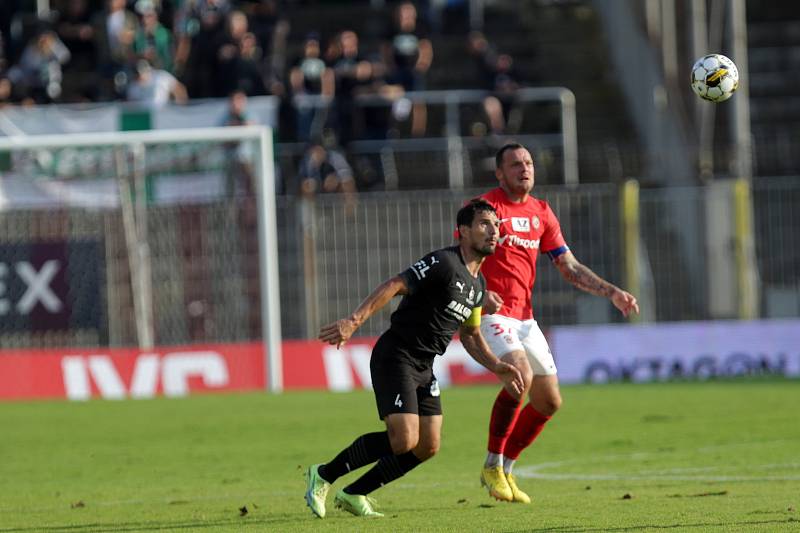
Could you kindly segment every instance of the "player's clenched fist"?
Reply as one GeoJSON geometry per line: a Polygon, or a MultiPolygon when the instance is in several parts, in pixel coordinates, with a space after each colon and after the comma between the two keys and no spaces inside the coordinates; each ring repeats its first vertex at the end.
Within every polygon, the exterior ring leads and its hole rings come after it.
{"type": "Polygon", "coordinates": [[[339,347],[346,342],[350,338],[357,328],[355,322],[350,319],[341,319],[322,327],[318,336],[318,339],[329,344],[336,345],[339,347]]]}

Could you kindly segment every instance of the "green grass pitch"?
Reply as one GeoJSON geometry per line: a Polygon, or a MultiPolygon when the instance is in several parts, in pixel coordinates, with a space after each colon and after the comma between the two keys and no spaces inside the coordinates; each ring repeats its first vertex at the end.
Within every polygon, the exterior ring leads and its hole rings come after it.
{"type": "MultiPolygon", "coordinates": [[[[215,395],[141,401],[0,403],[0,533],[12,532],[333,531],[571,532],[586,531],[800,531],[800,381],[768,381],[563,387],[564,405],[537,442],[522,454],[517,469],[521,485],[535,501],[530,505],[493,502],[478,484],[479,469],[484,459],[487,419],[497,387],[449,388],[442,393],[445,416],[442,447],[437,457],[374,494],[386,518],[360,519],[331,508],[325,520],[314,518],[304,503],[303,467],[329,459],[358,434],[381,429],[370,392],[215,395]]],[[[353,474],[336,483],[334,490],[342,487],[353,474]]]]}

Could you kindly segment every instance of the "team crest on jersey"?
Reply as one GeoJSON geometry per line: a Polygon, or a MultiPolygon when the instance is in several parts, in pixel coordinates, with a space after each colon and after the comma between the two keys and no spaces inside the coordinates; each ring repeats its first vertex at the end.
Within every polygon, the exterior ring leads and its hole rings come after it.
{"type": "Polygon", "coordinates": [[[512,217],[512,227],[514,231],[521,232],[530,232],[530,220],[526,217],[512,217]]]}
{"type": "Polygon", "coordinates": [[[538,229],[540,226],[540,220],[538,216],[534,216],[533,218],[532,216],[532,224],[534,229],[538,229]]]}

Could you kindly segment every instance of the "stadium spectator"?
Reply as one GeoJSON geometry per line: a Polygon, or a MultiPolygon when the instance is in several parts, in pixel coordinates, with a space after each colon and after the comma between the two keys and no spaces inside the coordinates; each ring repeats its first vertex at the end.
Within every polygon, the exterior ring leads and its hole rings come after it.
{"type": "MultiPolygon", "coordinates": [[[[220,96],[228,94],[238,86],[237,71],[241,59],[240,54],[242,42],[246,35],[254,36],[248,32],[249,24],[246,16],[242,11],[235,10],[228,13],[226,29],[220,36],[216,46],[217,52],[217,62],[215,72],[215,79],[216,83],[215,96],[220,96]]],[[[255,42],[252,42],[250,54],[252,55],[257,47],[255,42]]]]}
{"type": "Polygon", "coordinates": [[[12,85],[9,79],[2,74],[0,74],[0,108],[11,103],[12,93],[12,85]]]}
{"type": "Polygon", "coordinates": [[[137,64],[134,80],[130,83],[127,89],[127,99],[131,101],[140,102],[148,107],[156,109],[164,106],[172,100],[178,104],[184,104],[188,99],[185,87],[173,75],[166,71],[153,68],[146,60],[142,59],[137,64]]]}
{"type": "Polygon", "coordinates": [[[70,58],[70,52],[54,32],[49,30],[44,30],[36,34],[25,48],[20,59],[8,72],[8,78],[15,90],[21,91],[22,100],[29,101],[39,104],[51,103],[59,99],[62,93],[62,67],[70,58]]]}
{"type": "Polygon", "coordinates": [[[289,77],[292,96],[292,102],[295,110],[297,123],[297,136],[299,141],[308,141],[313,138],[320,138],[328,116],[328,108],[335,92],[335,78],[334,71],[326,65],[321,57],[320,38],[319,33],[310,33],[306,38],[303,45],[303,54],[291,69],[289,77]]]}
{"type": "Polygon", "coordinates": [[[468,53],[474,59],[480,86],[492,93],[483,100],[483,109],[488,119],[489,129],[492,134],[499,135],[510,133],[515,133],[519,126],[519,116],[512,120],[513,108],[516,97],[516,92],[520,85],[514,66],[513,58],[507,54],[500,54],[489,42],[483,33],[478,31],[472,31],[468,37],[468,53]]]}
{"type": "Polygon", "coordinates": [[[310,199],[321,193],[343,193],[345,197],[345,204],[348,212],[352,212],[355,206],[356,198],[356,187],[352,169],[345,156],[335,144],[331,137],[327,136],[324,142],[311,142],[302,157],[297,173],[298,191],[303,198],[310,199]]]}
{"type": "Polygon", "coordinates": [[[228,103],[225,114],[220,123],[221,126],[239,126],[252,125],[255,123],[247,117],[247,108],[248,98],[246,92],[242,90],[235,90],[228,95],[228,103]]]}
{"type": "Polygon", "coordinates": [[[257,38],[259,47],[267,53],[272,52],[272,42],[277,28],[279,24],[285,24],[285,22],[279,15],[279,8],[276,0],[241,0],[238,2],[240,10],[246,14],[250,25],[250,30],[257,38]]]}
{"type": "Polygon", "coordinates": [[[140,14],[141,24],[137,30],[135,35],[133,47],[137,57],[145,59],[155,68],[172,73],[174,69],[172,36],[170,31],[160,22],[156,7],[152,0],[139,0],[136,4],[136,11],[140,14]]]}
{"type": "Polygon", "coordinates": [[[518,369],[524,379],[525,387],[521,393],[502,388],[493,405],[489,427],[488,452],[480,478],[492,496],[500,500],[529,503],[530,497],[518,488],[513,473],[513,467],[521,452],[534,441],[561,404],[555,364],[546,340],[533,317],[531,297],[536,273],[536,260],[540,250],[548,255],[565,280],[583,291],[608,298],[624,316],[640,312],[634,296],[601,278],[577,260],[568,247],[562,235],[558,219],[545,201],[534,198],[530,193],[534,185],[534,165],[530,152],[518,143],[505,144],[496,154],[496,176],[500,185],[481,197],[494,206],[501,221],[496,253],[485,260],[482,271],[487,281],[487,314],[481,324],[481,329],[491,350],[503,360],[518,369]],[[529,394],[529,403],[521,409],[525,394],[529,394]]]}
{"type": "Polygon", "coordinates": [[[265,71],[265,63],[263,57],[263,53],[254,34],[248,32],[241,39],[237,58],[233,68],[232,76],[231,78],[235,86],[243,90],[250,96],[259,96],[269,94],[270,87],[275,87],[270,82],[268,75],[265,71]]]}
{"type": "Polygon", "coordinates": [[[338,35],[340,55],[337,61],[333,65],[336,83],[335,100],[334,110],[340,139],[344,145],[355,137],[353,118],[355,97],[359,94],[374,91],[375,78],[373,64],[360,52],[358,35],[353,30],[344,30],[338,35]]]}
{"type": "Polygon", "coordinates": [[[137,17],[131,12],[127,10],[125,0],[107,0],[105,11],[97,15],[94,20],[97,58],[99,72],[103,83],[101,89],[101,98],[105,99],[124,96],[135,66],[135,54],[133,50],[133,42],[138,26],[137,17]]]}
{"type": "MultiPolygon", "coordinates": [[[[431,42],[417,22],[417,12],[413,3],[405,1],[398,5],[395,11],[394,25],[382,45],[383,60],[387,66],[386,84],[399,85],[406,91],[418,91],[425,90],[425,79],[433,59],[433,48],[431,42]]],[[[415,101],[411,110],[411,134],[417,136],[424,135],[427,121],[427,108],[424,102],[415,101]]],[[[404,113],[395,112],[396,118],[402,119],[404,113]]]]}
{"type": "Polygon", "coordinates": [[[326,497],[332,483],[347,473],[375,462],[375,466],[335,495],[335,505],[357,516],[384,516],[374,510],[374,501],[366,495],[407,473],[437,453],[441,439],[442,413],[439,385],[432,371],[435,355],[443,353],[457,330],[469,355],[498,376],[509,389],[520,393],[523,385],[519,371],[498,359],[489,349],[480,332],[480,307],[484,299],[485,283],[480,268],[486,257],[493,253],[497,244],[497,216],[490,205],[482,201],[475,201],[460,209],[456,218],[459,235],[458,245],[431,252],[404,271],[381,284],[347,317],[322,327],[318,336],[323,342],[341,347],[365,321],[397,295],[404,296],[391,318],[391,325],[376,343],[371,356],[370,373],[379,415],[388,431],[363,434],[326,464],[311,465],[307,470],[306,502],[316,516],[323,518],[326,514],[326,497]]]}
{"type": "Polygon", "coordinates": [[[285,92],[283,83],[286,59],[285,59],[287,40],[290,26],[288,22],[282,15],[277,0],[239,0],[239,7],[248,17],[250,30],[257,38],[257,47],[261,50],[262,60],[261,70],[266,88],[266,94],[283,96],[285,92]]]}
{"type": "MultiPolygon", "coordinates": [[[[249,221],[255,220],[255,205],[251,202],[255,199],[254,186],[254,175],[252,165],[254,158],[252,145],[246,142],[234,141],[225,144],[225,176],[226,192],[228,197],[234,196],[247,200],[242,207],[241,217],[249,221]]],[[[246,126],[256,124],[248,116],[247,112],[248,96],[244,90],[235,90],[229,94],[225,114],[220,122],[220,126],[246,126]]]]}
{"type": "Polygon", "coordinates": [[[180,9],[176,17],[179,35],[176,56],[176,72],[183,75],[191,98],[204,98],[224,95],[217,93],[219,47],[225,36],[227,15],[232,10],[228,0],[197,0],[186,4],[180,9]]]}
{"type": "Polygon", "coordinates": [[[92,23],[93,15],[87,0],[73,0],[61,2],[63,7],[55,29],[62,41],[71,53],[71,59],[65,67],[65,74],[78,73],[82,75],[95,70],[97,60],[95,32],[95,28],[92,23]]]}

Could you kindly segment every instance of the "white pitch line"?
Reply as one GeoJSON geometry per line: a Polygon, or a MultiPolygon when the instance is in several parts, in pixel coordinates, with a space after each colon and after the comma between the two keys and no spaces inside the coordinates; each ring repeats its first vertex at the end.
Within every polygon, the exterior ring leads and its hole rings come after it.
{"type": "Polygon", "coordinates": [[[722,465],[714,467],[680,467],[658,470],[637,470],[630,472],[548,472],[548,470],[559,470],[566,466],[573,466],[584,463],[603,464],[616,460],[642,460],[659,454],[648,452],[638,452],[629,454],[617,454],[560,461],[546,462],[528,466],[519,466],[514,470],[518,477],[525,478],[556,480],[591,480],[688,481],[711,481],[715,482],[736,481],[800,481],[800,474],[766,475],[758,471],[783,469],[796,470],[800,468],[800,463],[795,462],[785,463],[773,463],[758,465],[747,465],[746,470],[754,473],[750,475],[734,473],[726,476],[719,471],[734,469],[741,472],[740,467],[722,465]],[[714,471],[718,472],[715,476],[714,471]]]}

